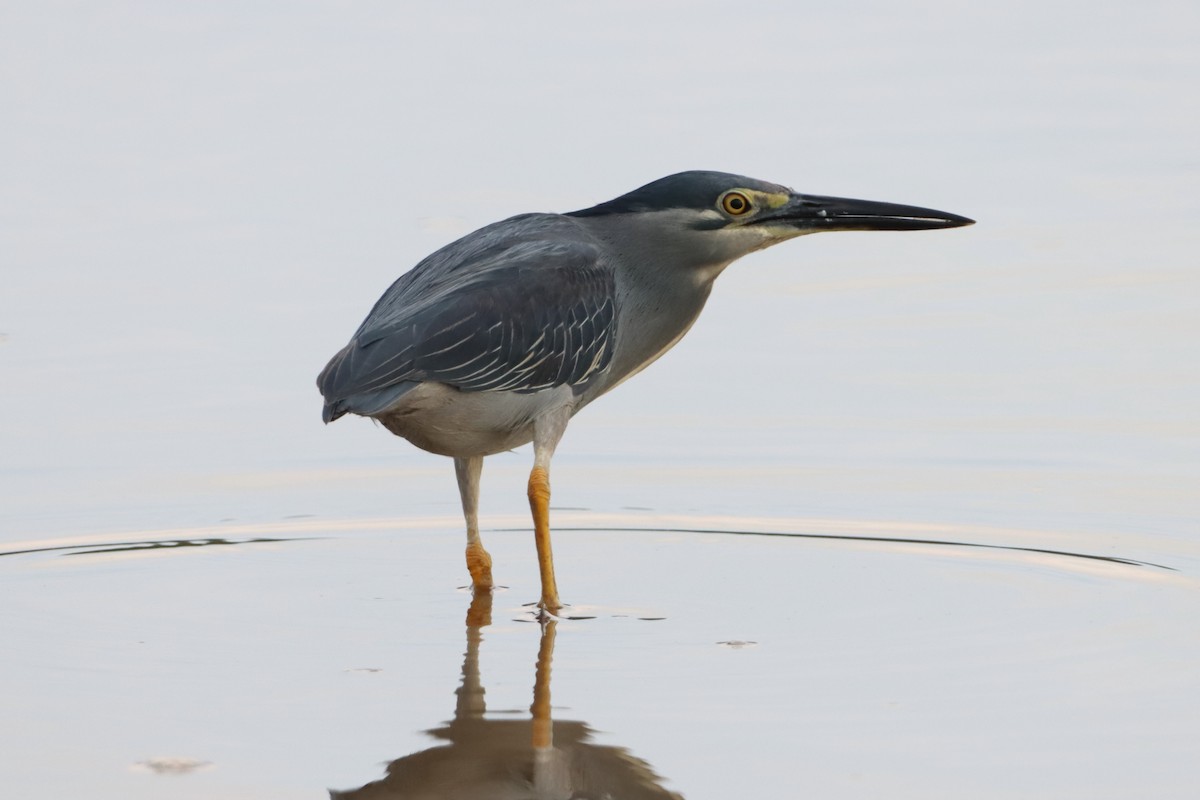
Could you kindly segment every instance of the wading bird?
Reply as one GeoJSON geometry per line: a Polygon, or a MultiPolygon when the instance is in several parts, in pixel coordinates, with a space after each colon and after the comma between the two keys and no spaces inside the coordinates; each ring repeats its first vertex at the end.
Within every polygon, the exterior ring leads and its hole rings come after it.
{"type": "MultiPolygon", "coordinates": [[[[317,377],[327,423],[349,413],[373,418],[421,449],[453,457],[467,530],[466,562],[476,592],[492,589],[491,558],[482,546],[478,524],[478,495],[483,458],[533,441],[534,461],[528,484],[541,582],[540,609],[554,615],[561,607],[554,574],[549,524],[550,460],[573,414],[650,364],[685,336],[703,308],[716,278],[730,263],[750,253],[805,234],[823,231],[940,229],[973,224],[966,217],[920,207],[797,193],[779,185],[724,172],[692,171],[665,177],[608,202],[570,213],[527,213],[484,227],[436,251],[394,282],[379,300],[348,343],[317,377]]],[[[712,367],[725,380],[737,375],[736,363],[712,367]]],[[[768,388],[761,377],[742,376],[737,379],[768,388]]]]}

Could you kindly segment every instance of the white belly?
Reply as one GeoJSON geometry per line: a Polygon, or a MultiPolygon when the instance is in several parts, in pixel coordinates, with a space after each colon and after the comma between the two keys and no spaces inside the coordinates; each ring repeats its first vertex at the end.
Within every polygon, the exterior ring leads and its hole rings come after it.
{"type": "Polygon", "coordinates": [[[527,394],[511,392],[463,392],[443,384],[423,383],[402,396],[395,406],[374,416],[393,433],[430,452],[453,457],[484,456],[513,449],[533,440],[533,421],[550,410],[569,406],[573,414],[578,401],[568,386],[527,394]]]}

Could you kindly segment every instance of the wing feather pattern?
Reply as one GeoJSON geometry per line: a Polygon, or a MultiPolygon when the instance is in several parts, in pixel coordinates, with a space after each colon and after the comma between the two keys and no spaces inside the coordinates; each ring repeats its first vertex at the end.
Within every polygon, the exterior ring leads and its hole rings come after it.
{"type": "Polygon", "coordinates": [[[438,275],[416,275],[426,262],[396,282],[378,303],[349,344],[332,359],[317,380],[326,401],[325,415],[327,422],[349,412],[364,414],[378,413],[419,382],[437,381],[467,392],[505,391],[530,392],[564,385],[579,386],[606,369],[611,361],[615,332],[614,281],[612,271],[600,262],[598,248],[590,242],[559,238],[525,238],[505,247],[493,247],[470,265],[455,263],[444,250],[435,255],[438,275]]]}

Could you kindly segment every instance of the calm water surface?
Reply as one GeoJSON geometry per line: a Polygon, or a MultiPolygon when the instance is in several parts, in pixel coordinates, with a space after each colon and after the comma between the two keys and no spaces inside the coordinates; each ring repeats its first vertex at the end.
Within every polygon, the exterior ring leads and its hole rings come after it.
{"type": "Polygon", "coordinates": [[[177,798],[599,797],[1193,797],[1200,774],[1200,344],[1200,155],[1200,11],[1185,3],[1103,7],[1061,1],[969,10],[945,3],[832,7],[608,4],[603,9],[346,6],[91,9],[42,4],[8,12],[0,29],[5,177],[0,189],[0,683],[0,795],[177,798]],[[487,606],[464,592],[458,500],[449,461],[419,452],[360,419],[323,428],[313,378],[388,283],[427,252],[478,226],[521,211],[578,209],[678,169],[733,170],[820,193],[929,205],[978,218],[973,229],[807,238],[742,260],[723,275],[700,323],[668,357],[575,419],[555,461],[556,555],[568,617],[545,629],[529,620],[538,585],[523,496],[529,449],[488,459],[483,490],[484,531],[503,587],[487,606]]]}

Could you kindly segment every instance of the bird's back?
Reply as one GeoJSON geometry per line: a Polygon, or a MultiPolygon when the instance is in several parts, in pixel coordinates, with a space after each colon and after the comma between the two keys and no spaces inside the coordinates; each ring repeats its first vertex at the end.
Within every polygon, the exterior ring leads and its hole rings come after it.
{"type": "Polygon", "coordinates": [[[555,214],[525,214],[482,228],[438,250],[396,281],[377,302],[346,347],[333,357],[317,379],[325,401],[324,417],[328,422],[348,412],[372,416],[386,410],[422,381],[438,381],[464,391],[534,391],[552,386],[583,383],[609,364],[615,319],[613,278],[597,244],[577,221],[555,214]]]}

